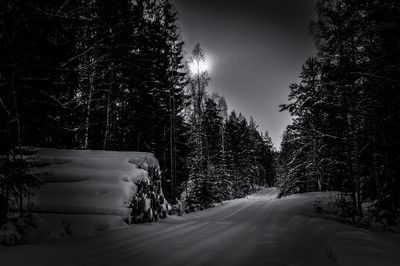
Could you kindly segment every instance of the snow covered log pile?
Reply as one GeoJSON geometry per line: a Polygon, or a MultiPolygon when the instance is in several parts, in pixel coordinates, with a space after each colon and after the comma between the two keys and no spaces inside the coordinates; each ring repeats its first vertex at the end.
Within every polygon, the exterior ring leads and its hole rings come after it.
{"type": "Polygon", "coordinates": [[[38,213],[37,218],[41,236],[57,237],[71,235],[90,235],[102,231],[124,226],[129,214],[129,205],[137,190],[136,183],[141,181],[149,182],[149,172],[159,169],[158,160],[150,153],[79,150],[35,149],[32,155],[26,156],[32,165],[32,174],[38,176],[43,179],[44,183],[33,199],[33,211],[38,213]]]}

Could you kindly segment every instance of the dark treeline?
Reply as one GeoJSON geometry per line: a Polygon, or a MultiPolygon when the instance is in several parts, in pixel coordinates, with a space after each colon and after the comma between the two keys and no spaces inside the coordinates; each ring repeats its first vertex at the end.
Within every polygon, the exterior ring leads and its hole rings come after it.
{"type": "MultiPolygon", "coordinates": [[[[0,7],[0,108],[2,168],[2,204],[7,205],[2,210],[6,209],[13,193],[11,184],[15,181],[12,169],[20,167],[15,163],[16,153],[14,148],[22,145],[74,149],[93,149],[146,151],[154,153],[160,161],[165,176],[169,176],[171,121],[173,119],[176,139],[176,168],[179,175],[186,175],[187,169],[184,159],[188,151],[185,147],[187,131],[182,110],[185,106],[184,88],[187,81],[182,53],[183,46],[176,23],[176,14],[169,2],[148,0],[144,1],[38,1],[0,0],[0,7]]],[[[174,182],[165,182],[167,189],[174,182]]],[[[28,184],[19,184],[24,187],[28,184]]]]}
{"type": "Polygon", "coordinates": [[[176,15],[167,1],[120,1],[6,1],[2,1],[1,64],[1,120],[3,124],[2,141],[10,147],[22,144],[62,148],[124,150],[151,151],[163,159],[165,151],[169,149],[170,113],[173,112],[178,133],[183,123],[183,117],[180,113],[184,106],[184,95],[185,77],[182,53],[182,47],[176,22],[176,15]],[[174,98],[175,111],[171,109],[170,98],[174,98]]]}
{"type": "Polygon", "coordinates": [[[335,1],[319,0],[316,6],[317,18],[311,25],[311,32],[315,40],[317,51],[316,55],[305,62],[300,76],[301,82],[291,85],[289,98],[290,103],[282,106],[282,110],[288,110],[294,118],[293,124],[288,127],[283,137],[280,158],[280,178],[281,194],[287,194],[297,192],[334,190],[342,192],[340,202],[348,215],[356,219],[362,219],[365,214],[365,203],[369,203],[369,211],[379,223],[389,225],[394,223],[400,212],[400,86],[400,2],[393,0],[388,1],[362,0],[339,0],[335,1]]]}
{"type": "Polygon", "coordinates": [[[29,172],[16,148],[28,145],[33,146],[74,149],[130,150],[152,152],[159,160],[163,175],[164,194],[172,201],[186,191],[196,206],[206,207],[209,203],[244,195],[256,184],[271,184],[273,177],[273,152],[270,139],[259,134],[255,123],[233,113],[226,119],[226,105],[220,96],[209,97],[205,92],[207,80],[202,80],[200,95],[196,95],[193,85],[200,78],[189,75],[187,66],[183,58],[183,44],[177,24],[177,15],[169,1],[144,0],[138,1],[117,0],[87,1],[56,1],[0,0],[0,117],[2,210],[7,210],[10,201],[19,202],[12,195],[26,195],[26,189],[34,181],[26,177],[14,189],[15,177],[29,172]]]}

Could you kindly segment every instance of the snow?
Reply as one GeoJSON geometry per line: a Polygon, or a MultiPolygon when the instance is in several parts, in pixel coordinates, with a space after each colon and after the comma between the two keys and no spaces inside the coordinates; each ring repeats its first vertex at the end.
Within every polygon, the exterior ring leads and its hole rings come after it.
{"type": "Polygon", "coordinates": [[[54,238],[74,235],[79,236],[85,236],[124,226],[123,219],[127,218],[129,213],[128,206],[137,188],[135,182],[149,179],[147,170],[149,166],[158,167],[158,161],[151,153],[78,150],[41,149],[37,149],[36,153],[27,157],[33,164],[32,174],[40,177],[45,180],[45,183],[36,194],[34,201],[34,209],[41,213],[38,218],[39,235],[54,238]]]}
{"type": "Polygon", "coordinates": [[[313,211],[314,204],[317,197],[324,197],[325,193],[307,193],[276,199],[278,189],[268,188],[245,198],[228,201],[217,207],[181,216],[173,216],[156,223],[139,224],[101,233],[89,238],[71,239],[52,243],[0,248],[0,260],[7,265],[25,265],[26,260],[32,265],[237,265],[355,265],[400,265],[400,240],[398,234],[372,232],[323,218],[313,211]]]}
{"type": "Polygon", "coordinates": [[[39,232],[35,232],[30,236],[30,241],[38,242],[48,239],[56,239],[65,237],[66,238],[73,236],[78,237],[87,237],[106,231],[125,227],[129,226],[121,218],[121,216],[115,215],[101,215],[79,214],[51,214],[47,213],[36,216],[36,225],[39,229],[39,232]]]}

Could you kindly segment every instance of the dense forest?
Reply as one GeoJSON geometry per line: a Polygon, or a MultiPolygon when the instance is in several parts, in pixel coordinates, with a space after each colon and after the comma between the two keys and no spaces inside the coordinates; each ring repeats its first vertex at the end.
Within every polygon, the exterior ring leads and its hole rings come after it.
{"type": "Polygon", "coordinates": [[[400,213],[400,90],[399,86],[400,60],[400,8],[399,1],[319,0],[316,6],[317,17],[310,27],[311,33],[315,40],[316,54],[304,63],[300,77],[300,82],[290,87],[289,103],[281,106],[283,110],[289,111],[294,121],[287,129],[283,136],[280,155],[279,184],[282,195],[300,192],[333,190],[341,192],[337,203],[342,209],[343,218],[362,223],[366,213],[373,216],[374,220],[387,226],[394,224],[400,213]]]}
{"type": "Polygon", "coordinates": [[[177,23],[177,14],[170,2],[153,0],[135,1],[120,0],[90,1],[50,1],[0,0],[0,117],[1,163],[0,167],[1,217],[5,219],[9,207],[20,204],[22,212],[22,201],[40,181],[29,175],[29,165],[23,159],[21,146],[29,146],[74,149],[96,149],[122,151],[138,151],[153,152],[159,161],[162,171],[164,193],[171,202],[182,195],[190,210],[206,208],[217,202],[245,195],[257,185],[273,185],[275,177],[275,153],[268,133],[259,134],[256,122],[232,111],[228,116],[228,108],[223,97],[205,91],[210,79],[207,72],[190,73],[188,64],[204,59],[205,55],[198,44],[193,51],[191,58],[184,59],[183,43],[177,23]]]}

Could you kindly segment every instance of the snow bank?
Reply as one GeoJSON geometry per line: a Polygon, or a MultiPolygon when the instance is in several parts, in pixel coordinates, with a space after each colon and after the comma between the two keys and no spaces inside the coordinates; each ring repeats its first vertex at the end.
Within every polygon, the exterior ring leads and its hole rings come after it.
{"type": "Polygon", "coordinates": [[[41,234],[52,237],[70,235],[89,235],[97,232],[125,225],[122,220],[128,217],[128,205],[137,189],[135,182],[142,180],[149,180],[147,166],[158,167],[158,161],[151,153],[80,150],[38,149],[35,153],[27,157],[33,164],[32,174],[41,177],[45,183],[36,194],[34,201],[34,210],[41,213],[38,224],[41,229],[41,234]],[[50,227],[56,231],[49,230],[50,227]]]}
{"type": "Polygon", "coordinates": [[[380,232],[373,232],[353,226],[339,223],[339,222],[321,217],[313,211],[313,207],[316,201],[329,201],[334,193],[330,192],[311,192],[313,193],[296,194],[273,201],[273,204],[280,209],[281,213],[288,215],[279,218],[279,222],[280,226],[286,228],[281,234],[283,238],[291,239],[279,247],[292,251],[288,260],[299,265],[346,265],[351,266],[358,265],[363,266],[372,265],[399,265],[400,260],[399,235],[395,233],[387,234],[380,232]]]}

